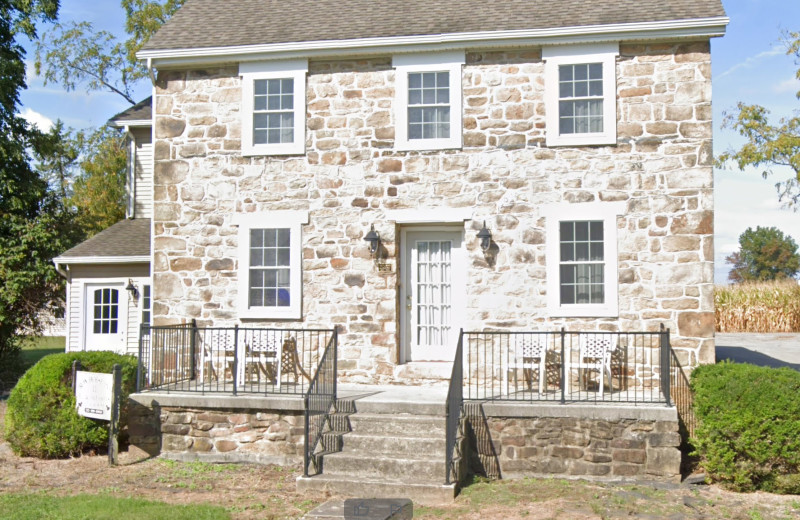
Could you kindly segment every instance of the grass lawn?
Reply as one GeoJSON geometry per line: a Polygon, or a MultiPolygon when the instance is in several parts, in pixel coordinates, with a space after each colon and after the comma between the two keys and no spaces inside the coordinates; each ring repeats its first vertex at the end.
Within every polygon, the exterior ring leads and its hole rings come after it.
{"type": "Polygon", "coordinates": [[[57,353],[63,353],[65,350],[65,337],[57,336],[59,337],[33,337],[27,338],[23,345],[21,353],[21,357],[25,370],[34,365],[38,360],[47,355],[57,353]]]}
{"type": "Polygon", "coordinates": [[[28,493],[0,495],[0,519],[29,520],[75,520],[91,518],[97,520],[134,520],[144,518],[155,520],[159,519],[178,520],[215,520],[230,519],[230,514],[222,507],[211,505],[174,505],[135,498],[126,498],[97,495],[82,495],[59,497],[41,493],[29,494],[28,493]]]}

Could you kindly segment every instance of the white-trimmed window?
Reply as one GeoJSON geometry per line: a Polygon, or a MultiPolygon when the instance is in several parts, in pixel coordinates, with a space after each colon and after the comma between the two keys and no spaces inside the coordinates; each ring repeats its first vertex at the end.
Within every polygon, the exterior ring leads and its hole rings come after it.
{"type": "Polygon", "coordinates": [[[603,145],[616,143],[616,57],[619,53],[619,45],[615,43],[545,47],[541,53],[545,63],[545,86],[546,140],[548,146],[571,145],[603,145]]]}
{"type": "Polygon", "coordinates": [[[396,71],[395,80],[395,113],[396,117],[395,146],[396,150],[429,150],[462,148],[462,67],[464,63],[464,51],[451,52],[425,53],[393,56],[393,65],[396,71]]]}
{"type": "Polygon", "coordinates": [[[587,203],[583,204],[556,204],[543,208],[546,224],[547,307],[549,316],[566,317],[618,317],[618,290],[617,217],[624,213],[624,203],[587,203]]]}
{"type": "Polygon", "coordinates": [[[245,62],[240,64],[239,73],[242,78],[242,154],[246,156],[303,154],[305,150],[306,78],[308,66],[307,60],[293,60],[270,62],[245,62]]]}
{"type": "MultiPolygon", "coordinates": [[[[141,324],[150,327],[151,325],[152,302],[151,295],[151,285],[145,283],[142,288],[141,299],[142,303],[141,324]]],[[[149,334],[149,327],[146,331],[145,334],[149,334]]]]}
{"type": "Polygon", "coordinates": [[[239,315],[243,318],[284,319],[300,319],[302,311],[302,247],[301,226],[308,223],[308,211],[274,211],[254,214],[240,215],[234,220],[239,226],[239,315]]]}

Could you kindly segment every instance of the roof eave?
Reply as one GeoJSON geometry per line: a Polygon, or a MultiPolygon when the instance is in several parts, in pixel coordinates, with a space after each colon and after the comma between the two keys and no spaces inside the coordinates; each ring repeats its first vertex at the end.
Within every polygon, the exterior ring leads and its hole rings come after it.
{"type": "Polygon", "coordinates": [[[152,126],[152,121],[149,119],[145,119],[141,120],[111,120],[108,122],[108,126],[118,128],[141,127],[147,127],[152,126]]]}
{"type": "Polygon", "coordinates": [[[427,51],[438,49],[531,45],[550,45],[658,39],[707,38],[723,36],[730,18],[723,16],[710,18],[555,28],[506,31],[489,31],[343,40],[309,41],[255,45],[153,50],[142,50],[137,53],[137,59],[151,61],[153,65],[163,67],[201,64],[290,58],[300,56],[313,58],[348,55],[427,51]]]}
{"type": "Polygon", "coordinates": [[[52,260],[54,264],[58,265],[79,264],[119,264],[142,263],[150,263],[150,255],[137,255],[135,256],[74,256],[63,256],[57,257],[52,260]]]}

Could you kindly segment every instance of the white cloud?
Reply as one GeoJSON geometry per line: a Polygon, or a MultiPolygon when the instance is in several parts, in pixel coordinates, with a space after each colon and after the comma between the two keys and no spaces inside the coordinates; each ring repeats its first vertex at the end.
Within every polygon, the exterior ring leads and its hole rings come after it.
{"type": "Polygon", "coordinates": [[[47,117],[29,108],[25,108],[23,112],[20,115],[30,123],[36,125],[41,131],[48,132],[53,125],[53,121],[47,117]]]}
{"type": "Polygon", "coordinates": [[[754,56],[749,57],[745,60],[731,67],[717,76],[716,75],[716,80],[731,74],[740,69],[745,68],[751,68],[764,59],[770,57],[783,54],[786,52],[785,47],[779,46],[775,46],[768,51],[764,51],[754,56]]]}
{"type": "Polygon", "coordinates": [[[800,90],[800,79],[795,78],[791,78],[786,80],[782,81],[773,87],[773,91],[776,93],[784,93],[788,92],[795,93],[800,90]]]}

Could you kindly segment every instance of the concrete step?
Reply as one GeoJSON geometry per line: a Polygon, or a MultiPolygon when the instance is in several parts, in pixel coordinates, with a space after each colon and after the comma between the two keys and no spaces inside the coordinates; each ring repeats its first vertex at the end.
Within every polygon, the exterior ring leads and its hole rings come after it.
{"type": "Polygon", "coordinates": [[[351,432],[341,436],[343,452],[397,456],[411,456],[417,458],[444,458],[446,443],[445,435],[433,437],[423,437],[369,434],[351,432]]]}
{"type": "Polygon", "coordinates": [[[332,476],[336,475],[357,476],[395,480],[407,479],[417,482],[427,482],[431,483],[444,482],[445,478],[445,467],[444,452],[441,457],[431,458],[413,458],[391,457],[383,455],[346,452],[340,452],[327,455],[323,458],[322,473],[332,476]]]}
{"type": "Polygon", "coordinates": [[[387,414],[357,413],[349,417],[350,431],[362,434],[375,434],[389,436],[421,437],[430,438],[445,438],[446,422],[446,417],[442,416],[415,415],[405,414],[387,414]]]}
{"type": "Polygon", "coordinates": [[[310,477],[297,477],[297,492],[315,491],[314,492],[326,491],[339,496],[365,498],[408,498],[421,505],[439,505],[453,502],[455,495],[455,484],[445,485],[441,483],[422,483],[406,475],[404,479],[396,479],[382,478],[378,479],[361,476],[352,476],[346,477],[324,473],[310,477]]]}

